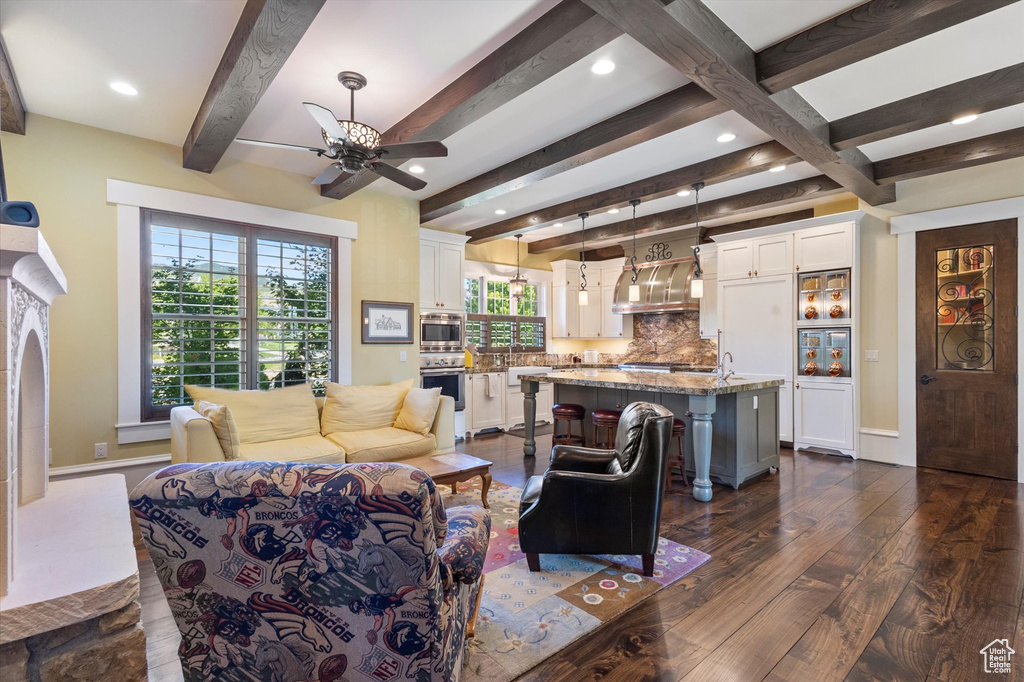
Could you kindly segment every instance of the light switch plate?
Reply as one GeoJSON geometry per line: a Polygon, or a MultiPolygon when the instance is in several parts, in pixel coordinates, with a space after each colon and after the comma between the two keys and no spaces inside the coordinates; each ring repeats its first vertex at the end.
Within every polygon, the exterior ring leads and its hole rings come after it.
{"type": "Polygon", "coordinates": [[[865,362],[878,362],[879,358],[879,354],[878,350],[865,350],[865,362]]]}

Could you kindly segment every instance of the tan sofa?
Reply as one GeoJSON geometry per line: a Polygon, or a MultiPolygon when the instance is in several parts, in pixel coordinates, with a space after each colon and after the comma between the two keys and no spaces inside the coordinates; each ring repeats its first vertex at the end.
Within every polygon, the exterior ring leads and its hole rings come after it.
{"type": "MultiPolygon", "coordinates": [[[[241,433],[240,459],[258,461],[292,461],[334,463],[381,461],[392,461],[425,455],[455,452],[454,399],[440,395],[440,402],[432,427],[426,435],[389,426],[362,430],[351,430],[274,440],[254,440],[241,433]]],[[[170,419],[172,463],[226,461],[225,453],[210,420],[191,407],[181,406],[172,409],[170,419]]],[[[318,416],[323,417],[324,398],[316,398],[318,416]]]]}

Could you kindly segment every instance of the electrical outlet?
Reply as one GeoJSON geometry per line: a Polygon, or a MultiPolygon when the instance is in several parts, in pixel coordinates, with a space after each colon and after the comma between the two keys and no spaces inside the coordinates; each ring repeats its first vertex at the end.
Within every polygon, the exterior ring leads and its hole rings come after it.
{"type": "Polygon", "coordinates": [[[407,352],[405,351],[400,351],[400,362],[406,362],[407,360],[407,352]]]}
{"type": "Polygon", "coordinates": [[[879,362],[879,354],[878,350],[865,350],[865,362],[879,362]]]}
{"type": "Polygon", "coordinates": [[[94,444],[94,459],[107,459],[107,443],[103,443],[98,443],[94,444]]]}

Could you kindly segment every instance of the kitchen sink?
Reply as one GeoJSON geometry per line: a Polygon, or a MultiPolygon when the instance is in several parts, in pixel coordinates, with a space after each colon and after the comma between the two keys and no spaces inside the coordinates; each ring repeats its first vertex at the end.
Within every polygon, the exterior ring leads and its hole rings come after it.
{"type": "Polygon", "coordinates": [[[520,386],[520,376],[525,374],[550,372],[553,368],[549,366],[520,366],[518,367],[508,367],[506,371],[507,375],[507,386],[520,386]]]}

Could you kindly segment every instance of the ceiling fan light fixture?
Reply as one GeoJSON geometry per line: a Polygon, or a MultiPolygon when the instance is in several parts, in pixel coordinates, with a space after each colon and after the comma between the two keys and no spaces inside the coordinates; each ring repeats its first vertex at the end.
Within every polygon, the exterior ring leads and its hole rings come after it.
{"type": "MultiPolygon", "coordinates": [[[[339,119],[338,122],[347,134],[350,141],[356,144],[372,150],[381,145],[381,133],[375,129],[365,124],[356,121],[339,119]]],[[[326,131],[322,130],[322,135],[325,142],[329,147],[335,144],[343,144],[343,141],[337,140],[328,135],[326,131]]]]}

